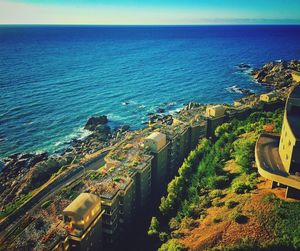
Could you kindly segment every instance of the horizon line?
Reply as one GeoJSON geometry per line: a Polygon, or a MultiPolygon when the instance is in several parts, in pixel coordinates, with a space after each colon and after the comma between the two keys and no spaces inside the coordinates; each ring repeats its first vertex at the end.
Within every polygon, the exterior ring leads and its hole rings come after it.
{"type": "Polygon", "coordinates": [[[91,23],[92,24],[84,23],[53,23],[38,23],[40,24],[32,23],[0,23],[0,26],[10,26],[14,25],[15,26],[17,25],[24,26],[28,25],[33,26],[42,26],[46,25],[51,26],[300,26],[300,23],[200,23],[190,24],[186,23],[186,24],[182,23],[174,24],[160,24],[156,23],[150,24],[111,24],[91,23]]]}

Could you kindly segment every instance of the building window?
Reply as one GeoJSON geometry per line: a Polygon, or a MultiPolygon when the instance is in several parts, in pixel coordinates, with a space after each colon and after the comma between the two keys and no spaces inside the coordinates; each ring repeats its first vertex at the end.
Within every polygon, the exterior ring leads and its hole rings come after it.
{"type": "Polygon", "coordinates": [[[289,146],[291,146],[291,141],[289,139],[289,146]]]}
{"type": "Polygon", "coordinates": [[[285,145],[283,145],[283,150],[285,150],[285,145]]]}
{"type": "Polygon", "coordinates": [[[288,154],[286,154],[286,160],[288,160],[289,156],[288,158],[288,154]]]}

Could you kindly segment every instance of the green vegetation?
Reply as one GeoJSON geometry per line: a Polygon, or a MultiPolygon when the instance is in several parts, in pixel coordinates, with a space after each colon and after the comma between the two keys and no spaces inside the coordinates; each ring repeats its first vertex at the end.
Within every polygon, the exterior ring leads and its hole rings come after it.
{"type": "Polygon", "coordinates": [[[233,200],[229,200],[225,202],[225,206],[230,209],[231,209],[237,206],[239,203],[233,200]]]}
{"type": "MultiPolygon", "coordinates": [[[[182,229],[192,229],[197,227],[199,221],[194,221],[206,217],[207,208],[212,206],[221,207],[225,206],[229,209],[233,209],[231,219],[240,224],[248,222],[248,217],[240,213],[236,207],[240,204],[232,199],[225,203],[221,201],[225,193],[232,193],[239,194],[248,193],[255,189],[257,184],[257,171],[253,168],[254,160],[254,150],[256,141],[266,124],[274,124],[274,132],[280,132],[283,115],[282,108],[274,112],[258,112],[252,113],[246,120],[240,120],[234,119],[229,123],[225,123],[218,127],[215,132],[216,137],[215,141],[204,139],[200,140],[199,144],[195,150],[190,153],[178,171],[178,175],[173,178],[167,188],[167,194],[161,199],[161,203],[159,207],[160,212],[157,216],[162,224],[159,228],[164,230],[162,241],[166,239],[167,234],[170,236],[167,242],[162,245],[160,250],[181,250],[176,239],[183,237],[182,229]],[[238,166],[237,174],[224,171],[224,167],[227,162],[233,159],[238,166]]],[[[241,240],[241,250],[250,246],[255,247],[253,243],[246,240],[241,240]]],[[[293,243],[294,246],[300,243],[299,239],[294,233],[287,243],[293,243]]],[[[223,219],[217,217],[213,219],[213,223],[219,223],[223,219]]],[[[155,234],[159,235],[158,228],[155,228],[155,234]]],[[[299,226],[293,226],[294,229],[299,226]]],[[[152,220],[150,230],[152,225],[152,220]]]]}
{"type": "Polygon", "coordinates": [[[150,226],[148,231],[148,235],[152,236],[153,235],[158,235],[159,233],[159,223],[156,217],[152,217],[150,226]]]}
{"type": "Polygon", "coordinates": [[[185,197],[187,193],[186,189],[194,172],[197,167],[197,164],[204,155],[209,145],[208,140],[204,139],[200,143],[195,150],[191,151],[189,155],[180,168],[179,167],[178,173],[179,175],[174,178],[168,185],[167,190],[168,193],[166,197],[162,197],[160,207],[159,205],[160,212],[164,215],[170,215],[176,211],[181,202],[185,197]]]}
{"type": "Polygon", "coordinates": [[[33,194],[29,193],[28,194],[20,196],[17,200],[13,202],[8,204],[3,211],[0,212],[0,219],[4,218],[12,213],[23,204],[33,196],[31,195],[33,194]]]}
{"type": "MultiPolygon", "coordinates": [[[[237,194],[242,194],[247,193],[256,188],[257,180],[257,174],[255,173],[253,173],[249,175],[245,174],[242,174],[238,177],[232,181],[231,187],[232,191],[236,193],[237,194]]],[[[242,170],[244,170],[243,168],[242,170]]]]}
{"type": "Polygon", "coordinates": [[[300,202],[289,202],[281,200],[277,198],[273,195],[267,195],[264,200],[271,203],[275,205],[274,209],[267,219],[263,214],[260,218],[262,224],[267,227],[268,230],[274,232],[275,240],[271,245],[277,247],[288,247],[292,250],[300,250],[300,224],[299,226],[300,218],[300,202]]]}
{"type": "Polygon", "coordinates": [[[159,251],[182,251],[186,250],[183,246],[174,239],[170,239],[172,240],[169,240],[161,246],[158,250],[159,251]]]}

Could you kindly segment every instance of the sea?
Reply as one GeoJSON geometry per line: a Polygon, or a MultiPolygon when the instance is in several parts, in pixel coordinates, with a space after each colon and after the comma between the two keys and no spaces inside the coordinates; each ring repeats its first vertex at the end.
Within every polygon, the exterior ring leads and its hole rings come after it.
{"type": "Polygon", "coordinates": [[[265,87],[254,81],[249,74],[252,68],[258,67],[269,61],[299,59],[300,55],[300,26],[253,25],[185,26],[47,26],[13,26],[0,26],[0,158],[22,152],[44,152],[57,153],[67,146],[73,138],[85,138],[89,132],[82,129],[88,118],[94,115],[107,115],[112,128],[128,123],[133,130],[145,126],[148,113],[154,112],[163,107],[167,113],[174,113],[190,100],[206,104],[217,103],[231,103],[236,99],[243,97],[237,87],[243,88],[258,93],[266,91],[265,87]],[[241,69],[239,64],[248,64],[251,68],[241,69]]]}

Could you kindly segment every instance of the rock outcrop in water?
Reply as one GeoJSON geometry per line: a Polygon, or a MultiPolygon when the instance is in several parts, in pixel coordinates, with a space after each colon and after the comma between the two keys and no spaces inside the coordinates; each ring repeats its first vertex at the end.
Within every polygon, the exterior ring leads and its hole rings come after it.
{"type": "Polygon", "coordinates": [[[266,64],[262,67],[258,69],[253,70],[252,73],[253,78],[257,80],[259,83],[271,86],[275,88],[275,89],[279,89],[284,87],[288,87],[292,85],[293,83],[292,72],[296,71],[300,72],[300,60],[291,60],[290,62],[282,61],[276,61],[269,63],[266,64]]]}
{"type": "Polygon", "coordinates": [[[99,126],[104,125],[108,123],[108,119],[107,116],[103,115],[101,116],[94,116],[88,119],[88,120],[84,128],[84,129],[92,131],[98,130],[97,129],[99,126]]]}

